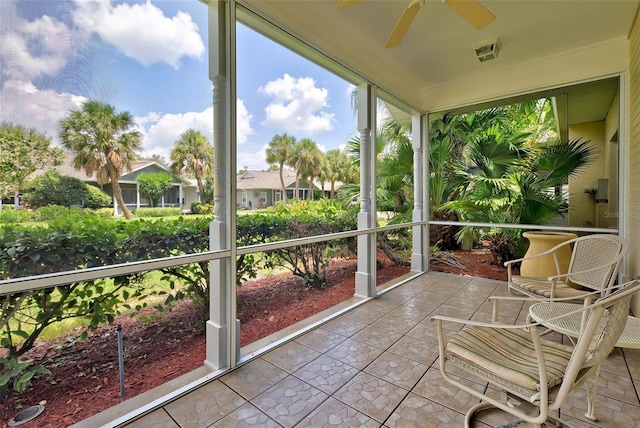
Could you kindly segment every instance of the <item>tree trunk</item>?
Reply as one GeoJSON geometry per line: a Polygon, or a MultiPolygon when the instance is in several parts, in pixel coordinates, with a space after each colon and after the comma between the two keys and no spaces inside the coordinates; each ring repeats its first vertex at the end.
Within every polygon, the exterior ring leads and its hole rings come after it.
{"type": "Polygon", "coordinates": [[[127,207],[123,199],[121,189],[118,180],[115,180],[112,176],[111,180],[112,184],[113,195],[117,203],[126,219],[129,220],[133,219],[133,216],[127,207]]]}
{"type": "Polygon", "coordinates": [[[286,190],[283,177],[283,168],[284,162],[281,162],[280,165],[279,171],[280,181],[282,189],[283,195],[283,199],[285,203],[288,201],[287,193],[286,190]]]}

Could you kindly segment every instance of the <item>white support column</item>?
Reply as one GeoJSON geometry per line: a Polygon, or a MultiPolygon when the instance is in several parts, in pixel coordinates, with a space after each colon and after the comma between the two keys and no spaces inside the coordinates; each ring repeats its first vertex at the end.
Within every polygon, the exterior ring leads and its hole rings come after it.
{"type": "MultiPolygon", "coordinates": [[[[375,224],[375,207],[372,207],[372,196],[374,188],[375,179],[373,163],[375,158],[375,151],[372,147],[372,124],[374,120],[374,104],[371,85],[361,84],[358,88],[358,121],[357,125],[360,135],[360,211],[358,215],[358,230],[373,228],[375,224]]],[[[358,260],[358,268],[355,279],[355,295],[364,298],[375,297],[376,270],[375,263],[375,233],[358,236],[357,254],[358,260]]]]}
{"type": "Polygon", "coordinates": [[[214,369],[221,369],[234,366],[237,358],[235,348],[237,341],[235,315],[235,262],[235,255],[234,222],[230,212],[232,189],[232,175],[235,169],[234,145],[235,127],[234,115],[235,93],[230,65],[235,47],[232,41],[235,35],[235,1],[211,0],[209,4],[209,69],[213,87],[214,127],[213,131],[214,143],[214,219],[210,224],[210,250],[232,250],[232,256],[210,262],[210,317],[206,325],[206,365],[214,369]]]}
{"type": "Polygon", "coordinates": [[[139,183],[136,182],[136,208],[140,208],[140,188],[139,183]]]}
{"type": "MultiPolygon", "coordinates": [[[[428,196],[427,180],[425,172],[428,168],[426,153],[426,146],[425,117],[415,113],[412,118],[412,146],[414,153],[413,167],[414,169],[414,206],[412,214],[412,222],[422,221],[426,219],[425,205],[425,201],[428,196]]],[[[412,245],[411,266],[411,271],[422,272],[428,269],[428,237],[426,225],[414,226],[412,235],[413,239],[412,245]]]]}

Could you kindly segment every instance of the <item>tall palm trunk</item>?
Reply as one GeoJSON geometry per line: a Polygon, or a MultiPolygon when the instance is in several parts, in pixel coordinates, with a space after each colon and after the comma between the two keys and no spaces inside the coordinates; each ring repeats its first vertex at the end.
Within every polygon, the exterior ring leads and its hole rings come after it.
{"type": "Polygon", "coordinates": [[[120,209],[127,220],[133,219],[133,216],[127,207],[123,199],[122,192],[118,180],[113,177],[111,179],[113,195],[120,209]]]}
{"type": "Polygon", "coordinates": [[[283,199],[285,203],[288,201],[288,198],[284,182],[283,175],[283,171],[284,161],[281,161],[279,167],[279,176],[282,190],[283,194],[283,199]]]}

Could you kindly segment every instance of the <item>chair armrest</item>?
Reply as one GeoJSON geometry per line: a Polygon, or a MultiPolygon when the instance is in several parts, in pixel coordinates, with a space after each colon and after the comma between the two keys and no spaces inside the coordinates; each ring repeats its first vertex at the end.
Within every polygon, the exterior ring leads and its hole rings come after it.
{"type": "Polygon", "coordinates": [[[546,280],[551,281],[555,280],[572,275],[578,275],[592,272],[600,270],[604,268],[610,267],[615,264],[619,263],[622,257],[613,262],[612,262],[591,268],[584,270],[575,272],[567,273],[560,274],[548,277],[546,280]]]}
{"type": "Polygon", "coordinates": [[[450,322],[481,327],[495,328],[508,329],[526,329],[531,327],[540,325],[540,323],[516,324],[507,324],[487,322],[475,321],[470,320],[444,316],[436,315],[430,317],[430,321],[443,322],[450,322]]]}
{"type": "Polygon", "coordinates": [[[504,262],[504,266],[515,263],[520,262],[527,260],[533,259],[551,254],[557,251],[558,249],[567,245],[571,245],[575,240],[570,240],[561,243],[543,252],[528,256],[517,259],[511,260],[504,262]]]}

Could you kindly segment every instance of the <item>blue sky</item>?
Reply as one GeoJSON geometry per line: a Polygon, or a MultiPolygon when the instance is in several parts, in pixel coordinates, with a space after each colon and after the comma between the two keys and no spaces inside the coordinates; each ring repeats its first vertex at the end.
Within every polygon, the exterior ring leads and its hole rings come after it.
{"type": "MultiPolygon", "coordinates": [[[[190,128],[198,129],[213,142],[212,84],[208,77],[207,7],[196,0],[156,0],[136,1],[90,0],[31,0],[27,1],[1,0],[0,5],[0,111],[0,121],[37,129],[58,143],[57,122],[89,98],[114,105],[118,111],[129,111],[135,118],[143,134],[144,155],[158,154],[168,159],[170,151],[182,132],[190,128]]],[[[243,26],[238,26],[238,168],[265,169],[264,149],[274,135],[286,132],[298,138],[311,138],[325,151],[342,146],[356,130],[350,103],[351,84],[341,79],[243,26]]]]}

